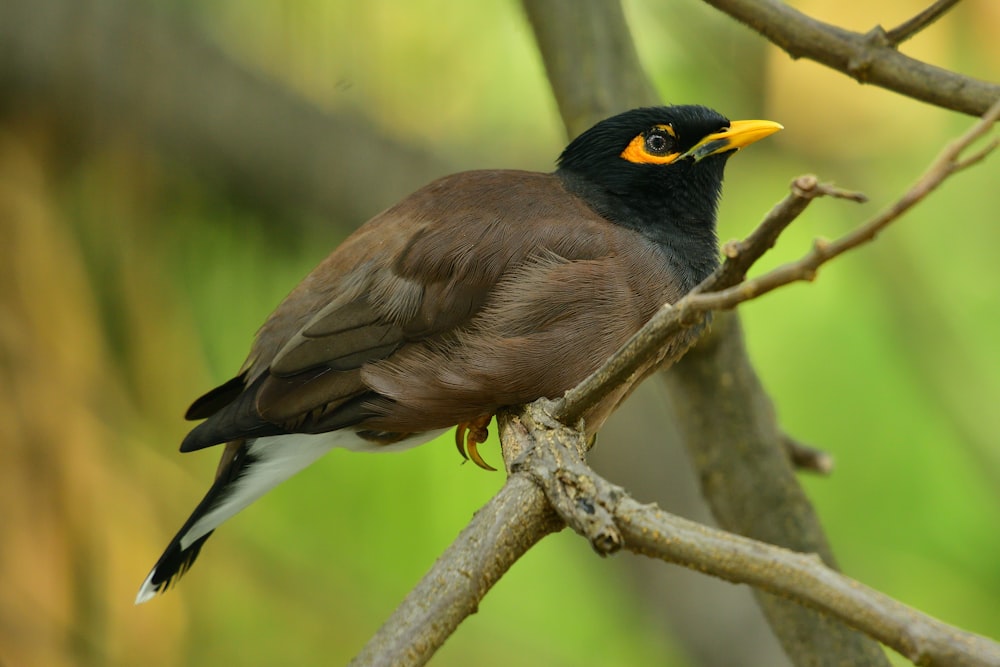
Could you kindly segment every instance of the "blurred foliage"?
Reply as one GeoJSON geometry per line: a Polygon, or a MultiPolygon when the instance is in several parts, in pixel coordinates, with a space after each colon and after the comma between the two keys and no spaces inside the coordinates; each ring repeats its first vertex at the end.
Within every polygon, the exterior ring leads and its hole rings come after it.
{"type": "MultiPolygon", "coordinates": [[[[0,665],[341,664],[351,657],[503,479],[460,464],[449,438],[402,455],[378,457],[334,453],[226,525],[176,591],[136,609],[131,604],[136,586],[206,487],[216,465],[212,453],[180,457],[176,453],[188,401],[238,369],[255,329],[284,294],[341,238],[341,230],[316,230],[228,199],[124,132],[79,153],[62,145],[38,110],[0,116],[0,537],[0,665]]],[[[932,615],[974,631],[1000,638],[1000,410],[1000,329],[997,261],[1000,163],[994,158],[957,178],[867,249],[829,265],[816,283],[786,288],[743,309],[752,354],[789,432],[834,454],[838,468],[830,479],[805,478],[845,572],[932,615]]],[[[465,167],[551,168],[564,139],[527,24],[512,0],[253,3],[215,0],[170,7],[204,29],[234,57],[326,109],[349,108],[367,116],[401,142],[422,145],[465,167]]],[[[666,101],[707,103],[734,117],[765,116],[785,123],[786,131],[731,162],[721,216],[722,239],[746,233],[798,173],[810,172],[871,195],[872,203],[816,202],[764,262],[768,267],[800,255],[816,235],[837,236],[897,196],[947,140],[971,122],[789,58],[698,2],[669,3],[635,0],[625,5],[643,58],[666,101]]],[[[612,664],[686,664],[672,640],[653,627],[631,595],[572,534],[548,539],[518,563],[435,658],[435,664],[612,664]]],[[[904,47],[907,53],[994,80],[1000,77],[1000,13],[992,0],[972,0],[904,47]]],[[[856,30],[901,20],[925,4],[906,0],[866,4],[812,0],[796,6],[856,30]]]]}

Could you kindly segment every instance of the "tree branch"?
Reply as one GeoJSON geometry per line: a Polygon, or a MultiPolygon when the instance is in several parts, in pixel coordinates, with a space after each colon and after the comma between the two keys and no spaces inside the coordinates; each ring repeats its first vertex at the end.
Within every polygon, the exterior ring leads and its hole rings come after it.
{"type": "Polygon", "coordinates": [[[639,504],[621,489],[594,473],[583,461],[586,443],[581,432],[563,425],[551,415],[554,403],[541,400],[522,410],[502,412],[499,418],[505,447],[521,451],[511,463],[512,471],[528,473],[566,524],[588,540],[599,555],[613,553],[623,546],[631,551],[703,572],[735,583],[743,583],[794,600],[836,618],[884,643],[915,663],[925,665],[984,667],[1000,665],[1000,645],[986,638],[947,625],[832,570],[815,554],[804,554],[714,529],[670,514],[652,505],[639,504]]]}
{"type": "Polygon", "coordinates": [[[933,4],[918,14],[885,33],[888,44],[895,47],[931,25],[961,0],[938,0],[933,4]]]}
{"type": "MultiPolygon", "coordinates": [[[[784,50],[793,58],[805,57],[848,75],[861,83],[870,83],[937,106],[976,116],[984,114],[991,104],[1000,97],[1000,86],[937,67],[903,55],[894,48],[894,44],[879,25],[864,35],[816,20],[776,0],[704,0],[709,4],[750,27],[784,50]]],[[[905,38],[914,29],[905,24],[896,29],[905,38]]],[[[941,14],[947,7],[935,11],[941,14]]]]}
{"type": "MultiPolygon", "coordinates": [[[[834,561],[816,515],[792,470],[780,439],[773,410],[743,347],[736,314],[717,317],[711,335],[664,375],[677,429],[694,465],[706,499],[721,527],[798,550],[819,552],[829,564],[834,561]],[[725,378],[724,387],[714,386],[713,380],[725,378]]],[[[658,103],[642,71],[635,63],[634,47],[622,20],[619,3],[602,0],[523,0],[530,17],[544,16],[551,29],[535,32],[545,59],[555,52],[574,66],[562,68],[547,67],[563,119],[571,137],[615,111],[658,103]],[[602,31],[621,25],[618,38],[602,40],[604,50],[591,47],[590,31],[602,31]],[[575,100],[592,116],[580,115],[579,109],[565,105],[564,100],[575,100]],[[592,73],[609,71],[615,74],[594,80],[592,73]]],[[[874,640],[785,599],[755,593],[776,638],[793,663],[804,665],[887,665],[884,653],[874,640]]]]}
{"type": "Polygon", "coordinates": [[[496,496],[475,514],[472,520],[368,642],[350,664],[355,667],[369,666],[408,667],[425,664],[465,618],[477,610],[479,602],[508,569],[530,548],[549,533],[561,530],[564,524],[553,512],[539,487],[526,475],[511,475],[496,496]]]}

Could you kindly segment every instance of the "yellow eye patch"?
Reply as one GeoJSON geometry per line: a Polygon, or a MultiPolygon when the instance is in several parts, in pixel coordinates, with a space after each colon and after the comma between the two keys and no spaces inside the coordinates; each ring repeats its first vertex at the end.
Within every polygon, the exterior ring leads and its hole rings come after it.
{"type": "Polygon", "coordinates": [[[672,150],[677,136],[672,126],[660,123],[650,130],[635,136],[620,155],[621,158],[637,164],[668,164],[674,161],[680,156],[679,152],[672,150]]]}

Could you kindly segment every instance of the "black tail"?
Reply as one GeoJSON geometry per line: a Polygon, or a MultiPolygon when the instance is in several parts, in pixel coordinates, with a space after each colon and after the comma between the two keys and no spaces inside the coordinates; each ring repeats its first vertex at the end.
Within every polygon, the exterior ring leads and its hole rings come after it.
{"type": "Polygon", "coordinates": [[[211,534],[211,531],[198,539],[186,549],[182,549],[180,541],[184,531],[183,529],[171,542],[140,588],[135,600],[137,605],[152,599],[156,594],[164,592],[178,580],[191,566],[197,557],[203,544],[211,534]]]}
{"type": "Polygon", "coordinates": [[[169,544],[141,586],[134,603],[140,604],[149,600],[168,589],[191,567],[205,542],[214,530],[214,526],[185,545],[191,531],[201,519],[224,502],[232,489],[232,485],[253,461],[253,457],[247,455],[247,443],[241,442],[230,445],[236,447],[236,453],[220,472],[215,481],[199,504],[169,544]]]}

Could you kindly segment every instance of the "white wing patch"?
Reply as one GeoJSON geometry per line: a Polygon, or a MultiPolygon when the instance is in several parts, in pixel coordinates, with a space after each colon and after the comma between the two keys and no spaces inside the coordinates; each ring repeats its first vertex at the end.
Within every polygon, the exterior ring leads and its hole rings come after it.
{"type": "Polygon", "coordinates": [[[377,444],[362,438],[352,431],[339,430],[320,434],[294,434],[264,437],[251,441],[248,447],[248,455],[254,459],[239,478],[232,483],[230,492],[222,502],[198,520],[181,539],[181,546],[185,549],[198,539],[214,529],[261,497],[268,491],[307,467],[335,447],[362,452],[392,452],[405,450],[424,443],[441,434],[444,430],[418,434],[398,442],[387,445],[377,444]]]}
{"type": "MultiPolygon", "coordinates": [[[[222,489],[223,499],[201,516],[193,515],[194,523],[179,538],[180,551],[186,551],[196,542],[279,484],[313,463],[333,448],[340,448],[361,452],[397,452],[422,444],[444,433],[445,429],[415,435],[401,441],[384,445],[365,440],[349,429],[319,434],[293,434],[264,437],[248,441],[247,455],[250,459],[239,476],[222,489]]],[[[153,580],[159,568],[159,563],[141,585],[135,603],[140,604],[153,598],[164,584],[154,585],[153,580]]],[[[170,572],[169,580],[181,575],[189,563],[178,572],[170,572]]],[[[172,546],[164,554],[171,552],[172,546]]]]}

